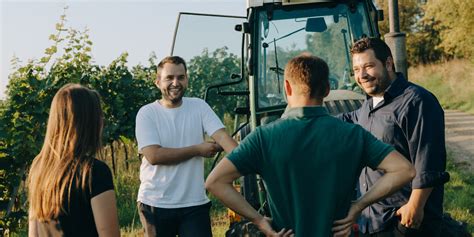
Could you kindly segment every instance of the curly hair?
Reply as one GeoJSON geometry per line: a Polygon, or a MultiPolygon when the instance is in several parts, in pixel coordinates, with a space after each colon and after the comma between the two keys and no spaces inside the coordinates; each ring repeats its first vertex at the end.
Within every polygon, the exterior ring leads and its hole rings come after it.
{"type": "Polygon", "coordinates": [[[388,57],[392,57],[393,59],[391,51],[387,44],[382,40],[378,38],[373,38],[365,37],[355,42],[351,49],[351,54],[363,53],[365,51],[371,49],[375,52],[375,57],[379,60],[384,64],[386,63],[388,57]]]}

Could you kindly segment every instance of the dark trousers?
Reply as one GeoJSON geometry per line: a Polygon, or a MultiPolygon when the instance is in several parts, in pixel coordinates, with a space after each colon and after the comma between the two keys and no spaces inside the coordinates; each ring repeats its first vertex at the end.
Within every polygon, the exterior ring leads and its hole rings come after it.
{"type": "Polygon", "coordinates": [[[145,230],[145,236],[150,237],[176,237],[177,234],[180,237],[207,237],[212,236],[209,212],[211,206],[211,202],[202,205],[182,208],[160,208],[154,207],[138,202],[138,208],[141,222],[145,230]]]}
{"type": "Polygon", "coordinates": [[[441,225],[441,221],[424,221],[419,229],[411,229],[404,226],[399,223],[401,222],[396,222],[393,226],[386,229],[386,230],[371,234],[360,234],[360,237],[440,237],[441,225]]]}

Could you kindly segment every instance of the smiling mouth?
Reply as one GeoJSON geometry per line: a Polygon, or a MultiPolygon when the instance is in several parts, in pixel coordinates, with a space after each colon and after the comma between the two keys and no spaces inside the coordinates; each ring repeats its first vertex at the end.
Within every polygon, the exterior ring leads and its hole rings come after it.
{"type": "Polygon", "coordinates": [[[179,92],[183,90],[180,88],[170,88],[169,91],[172,92],[179,92]]]}
{"type": "Polygon", "coordinates": [[[375,78],[371,77],[367,78],[362,78],[360,81],[361,84],[373,84],[371,83],[375,82],[375,78]]]}

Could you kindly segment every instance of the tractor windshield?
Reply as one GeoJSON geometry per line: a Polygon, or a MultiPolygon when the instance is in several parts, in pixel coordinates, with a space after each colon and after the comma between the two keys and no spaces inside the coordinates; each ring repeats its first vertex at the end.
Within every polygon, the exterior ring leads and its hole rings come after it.
{"type": "Polygon", "coordinates": [[[369,16],[363,4],[359,3],[358,5],[350,6],[346,4],[330,5],[323,7],[319,4],[291,9],[263,9],[257,13],[258,25],[258,36],[255,38],[258,52],[256,55],[258,64],[257,68],[258,110],[264,110],[273,107],[286,105],[283,84],[283,74],[286,63],[293,57],[306,52],[324,59],[328,63],[330,70],[330,83],[331,89],[344,89],[353,90],[354,85],[351,73],[351,62],[349,49],[353,41],[364,36],[373,36],[374,32],[370,26],[369,16]]]}

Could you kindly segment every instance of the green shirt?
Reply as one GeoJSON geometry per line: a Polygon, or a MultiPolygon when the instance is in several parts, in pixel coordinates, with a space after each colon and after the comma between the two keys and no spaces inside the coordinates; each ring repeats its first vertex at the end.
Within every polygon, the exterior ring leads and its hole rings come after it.
{"type": "Polygon", "coordinates": [[[282,228],[291,229],[295,232],[296,236],[332,236],[331,228],[334,220],[345,218],[355,191],[356,182],[363,167],[368,166],[375,169],[384,158],[394,149],[390,146],[381,142],[361,127],[357,125],[346,123],[329,115],[324,107],[312,107],[290,108],[286,110],[281,119],[267,125],[258,128],[244,139],[240,144],[228,157],[242,175],[258,173],[263,179],[268,193],[270,210],[272,215],[274,228],[278,231],[282,228]]]}

